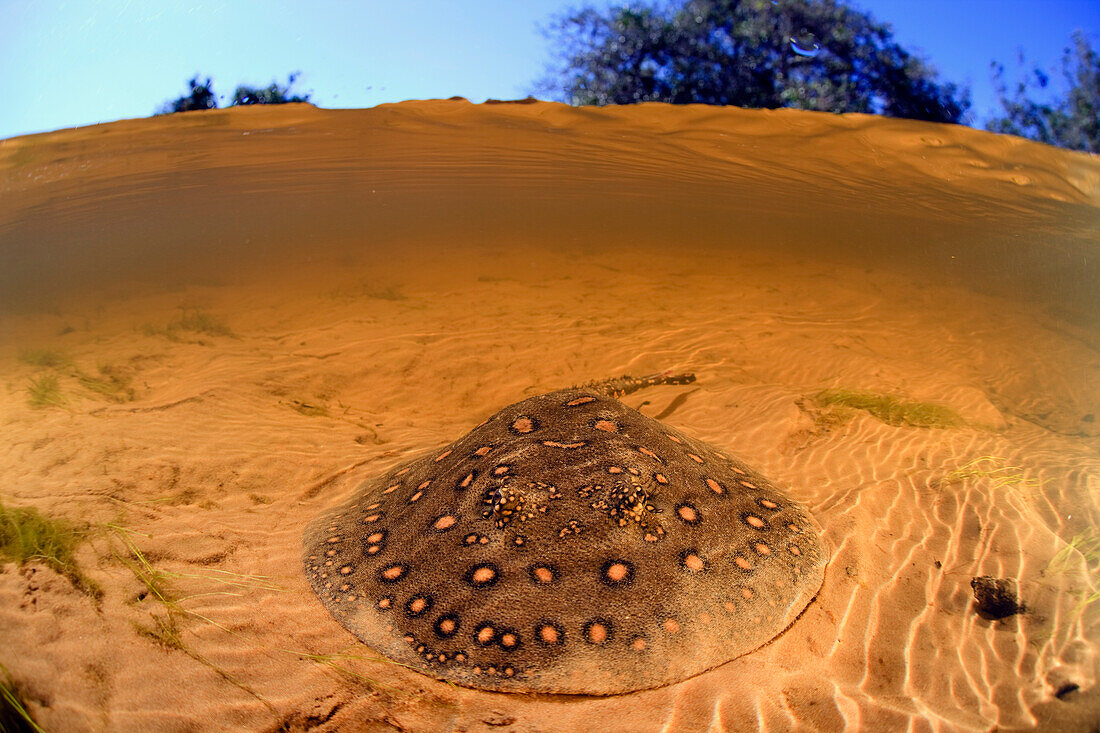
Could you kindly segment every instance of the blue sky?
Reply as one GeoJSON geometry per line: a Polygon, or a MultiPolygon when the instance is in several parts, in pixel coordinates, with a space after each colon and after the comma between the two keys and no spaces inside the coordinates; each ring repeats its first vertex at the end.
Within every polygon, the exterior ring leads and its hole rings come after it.
{"type": "MultiPolygon", "coordinates": [[[[0,0],[0,69],[0,137],[151,114],[162,102],[185,92],[185,81],[196,73],[213,76],[217,92],[229,95],[238,83],[264,85],[297,69],[302,72],[298,88],[312,92],[314,101],[322,107],[364,107],[407,99],[462,96],[472,99],[525,97],[552,57],[552,48],[537,28],[576,3],[565,0],[215,0],[0,0]]],[[[1100,0],[857,0],[852,4],[893,25],[897,38],[906,46],[923,52],[947,79],[970,84],[978,121],[995,108],[988,63],[995,59],[1006,63],[1014,80],[1016,51],[1022,47],[1030,62],[1054,68],[1075,27],[1086,30],[1095,48],[1100,46],[1100,0]]]]}

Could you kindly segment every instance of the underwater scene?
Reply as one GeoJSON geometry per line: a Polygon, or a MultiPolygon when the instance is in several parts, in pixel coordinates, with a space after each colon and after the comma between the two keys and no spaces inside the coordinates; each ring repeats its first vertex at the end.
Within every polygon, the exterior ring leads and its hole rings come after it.
{"type": "MultiPolygon", "coordinates": [[[[680,82],[644,64],[644,94],[588,78],[565,101],[428,99],[328,110],[284,87],[238,90],[232,105],[219,107],[208,77],[157,115],[0,138],[0,731],[591,731],[601,733],[688,731],[1099,731],[1100,716],[1100,157],[1013,126],[967,127],[946,86],[938,106],[830,107],[840,94],[809,71],[842,56],[838,40],[804,20],[836,3],[724,3],[750,19],[802,18],[813,33],[781,28],[783,98],[682,103],[680,82]]],[[[721,3],[691,0],[686,17],[637,8],[561,20],[594,28],[647,28],[649,44],[679,38],[721,3]]],[[[1089,127],[1061,122],[1045,129],[1064,141],[1089,127]]]]}
{"type": "Polygon", "coordinates": [[[1086,155],[960,127],[860,116],[655,105],[585,110],[546,102],[488,105],[448,99],[332,112],[301,105],[191,113],[3,140],[2,459],[4,522],[48,549],[0,572],[0,650],[34,712],[49,730],[343,729],[508,730],[990,730],[1089,720],[1098,665],[1098,375],[1097,222],[1100,163],[1086,155]]]}

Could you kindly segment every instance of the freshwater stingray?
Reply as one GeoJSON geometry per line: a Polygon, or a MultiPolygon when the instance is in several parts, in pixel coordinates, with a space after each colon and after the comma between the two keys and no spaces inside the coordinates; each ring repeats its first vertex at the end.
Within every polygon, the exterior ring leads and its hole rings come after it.
{"type": "MultiPolygon", "coordinates": [[[[675,683],[752,651],[784,632],[821,588],[828,557],[819,540],[819,527],[806,510],[741,461],[638,412],[609,395],[625,391],[612,386],[554,391],[507,406],[452,444],[365,482],[350,502],[310,523],[304,537],[306,574],[325,607],[358,638],[391,659],[460,685],[500,691],[607,695],[675,683]]],[[[632,387],[669,379],[633,380],[632,387]]]]}

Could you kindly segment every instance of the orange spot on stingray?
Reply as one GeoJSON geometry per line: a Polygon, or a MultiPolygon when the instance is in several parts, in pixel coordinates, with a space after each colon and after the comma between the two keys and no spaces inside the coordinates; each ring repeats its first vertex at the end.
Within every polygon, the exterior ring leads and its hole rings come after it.
{"type": "Polygon", "coordinates": [[[687,456],[694,461],[701,464],[704,462],[701,457],[693,453],[687,453],[687,456]]]}
{"type": "Polygon", "coordinates": [[[763,498],[759,500],[760,504],[766,508],[773,509],[777,508],[778,504],[775,502],[763,498]]]}
{"type": "Polygon", "coordinates": [[[613,474],[619,474],[623,473],[623,468],[616,466],[612,466],[608,468],[608,473],[613,474]]]}
{"type": "Polygon", "coordinates": [[[601,419],[594,422],[594,427],[599,430],[606,432],[618,432],[618,426],[612,421],[601,419]]]}
{"type": "Polygon", "coordinates": [[[418,491],[409,497],[409,502],[415,502],[423,496],[423,491],[418,491]]]}
{"type": "Polygon", "coordinates": [[[788,549],[792,554],[797,556],[801,554],[800,548],[796,544],[791,544],[788,549]]]}
{"type": "Polygon", "coordinates": [[[445,515],[440,517],[434,522],[433,527],[438,530],[445,530],[453,526],[457,520],[453,515],[445,515]]]}
{"type": "Polygon", "coordinates": [[[533,574],[536,580],[540,583],[546,584],[551,583],[554,579],[553,571],[549,567],[543,566],[536,566],[533,570],[533,574]]]}
{"type": "Polygon", "coordinates": [[[403,576],[405,572],[404,566],[400,565],[395,565],[385,569],[382,574],[384,578],[391,580],[395,580],[403,576]]]}
{"type": "Polygon", "coordinates": [[[562,442],[546,440],[547,441],[542,441],[542,444],[549,447],[553,447],[565,449],[574,449],[582,447],[586,445],[585,441],[580,441],[569,443],[562,443],[562,442]]]}
{"type": "Polygon", "coordinates": [[[751,569],[752,565],[743,556],[737,555],[734,559],[735,564],[741,568],[747,570],[751,569]]]}
{"type": "Polygon", "coordinates": [[[462,488],[467,488],[470,484],[474,478],[474,473],[470,473],[458,484],[462,488]]]}
{"type": "Polygon", "coordinates": [[[588,403],[595,401],[596,398],[591,396],[582,396],[570,401],[565,404],[568,406],[575,406],[588,403]]]}
{"type": "Polygon", "coordinates": [[[368,516],[363,519],[364,523],[372,523],[377,521],[381,518],[381,514],[374,514],[368,516]]]}
{"type": "Polygon", "coordinates": [[[451,454],[454,450],[448,450],[434,458],[435,462],[439,462],[451,454]]]}
{"type": "Polygon", "coordinates": [[[482,566],[475,569],[472,575],[472,578],[475,583],[483,584],[492,581],[496,576],[496,571],[489,567],[482,566]]]}
{"type": "Polygon", "coordinates": [[[682,442],[679,438],[673,435],[670,434],[666,436],[672,441],[678,444],[681,444],[682,442]]]}
{"type": "Polygon", "coordinates": [[[696,554],[688,554],[683,558],[683,563],[686,568],[694,572],[702,570],[705,565],[704,561],[696,554]]]}
{"type": "Polygon", "coordinates": [[[417,597],[410,601],[408,607],[410,612],[415,613],[419,613],[423,611],[427,604],[427,600],[422,597],[417,597]]]}
{"type": "Polygon", "coordinates": [[[495,635],[495,630],[490,626],[483,626],[477,633],[477,640],[483,644],[487,644],[491,642],[495,635]]]}
{"type": "Polygon", "coordinates": [[[512,429],[520,433],[528,433],[534,430],[534,423],[529,417],[519,417],[512,424],[512,429]]]}
{"type": "Polygon", "coordinates": [[[643,651],[646,647],[646,643],[645,639],[640,637],[636,637],[631,644],[632,649],[638,651],[643,651]]]}
{"type": "Polygon", "coordinates": [[[680,624],[674,619],[670,618],[665,620],[663,625],[665,630],[670,633],[676,633],[680,628],[680,624]]]}
{"type": "Polygon", "coordinates": [[[629,570],[625,564],[621,563],[614,563],[606,569],[606,575],[608,579],[614,582],[620,582],[627,577],[629,570]]]}
{"type": "Polygon", "coordinates": [[[677,511],[680,518],[687,522],[695,522],[698,518],[698,513],[693,507],[684,505],[678,508],[677,511]]]}
{"type": "Polygon", "coordinates": [[[754,593],[752,589],[747,587],[742,587],[741,592],[742,596],[747,600],[751,600],[754,596],[754,593]]]}
{"type": "Polygon", "coordinates": [[[750,514],[745,516],[745,521],[750,525],[755,528],[759,529],[765,527],[765,522],[759,517],[750,514]]]}
{"type": "Polygon", "coordinates": [[[636,449],[642,454],[659,461],[660,459],[658,455],[653,451],[641,446],[636,449]]]}
{"type": "Polygon", "coordinates": [[[515,634],[508,632],[501,635],[500,642],[501,645],[506,648],[511,648],[516,646],[518,640],[515,634]]]}
{"type": "Polygon", "coordinates": [[[382,532],[377,532],[372,534],[367,537],[367,541],[370,543],[378,543],[383,539],[384,535],[382,532]]]}
{"type": "Polygon", "coordinates": [[[346,565],[340,568],[340,570],[341,574],[345,575],[349,575],[352,571],[352,567],[350,565],[346,565]]]}
{"type": "Polygon", "coordinates": [[[764,555],[768,555],[772,553],[771,548],[767,544],[763,543],[756,543],[755,549],[758,553],[764,555]]]}
{"type": "Polygon", "coordinates": [[[723,605],[726,611],[731,613],[735,612],[736,608],[732,602],[725,602],[723,605]]]}
{"type": "Polygon", "coordinates": [[[711,478],[707,478],[706,482],[709,488],[714,492],[718,494],[724,493],[723,487],[715,480],[711,478]]]}
{"type": "Polygon", "coordinates": [[[383,609],[389,609],[392,603],[392,599],[388,597],[382,597],[377,603],[377,607],[383,609]]]}
{"type": "Polygon", "coordinates": [[[669,482],[667,477],[660,473],[655,473],[654,476],[655,480],[660,484],[668,484],[669,482]]]}
{"type": "Polygon", "coordinates": [[[607,640],[608,636],[608,630],[606,626],[598,622],[594,622],[588,626],[587,633],[588,641],[595,644],[601,644],[607,640]]]}
{"type": "Polygon", "coordinates": [[[399,488],[401,484],[395,484],[385,489],[380,493],[387,494],[391,493],[399,488]]]}
{"type": "Polygon", "coordinates": [[[474,453],[478,456],[482,457],[488,454],[491,450],[491,446],[482,446],[477,449],[474,453]]]}
{"type": "Polygon", "coordinates": [[[417,487],[419,491],[423,491],[425,489],[430,485],[431,481],[430,479],[423,482],[417,487]]]}
{"type": "Polygon", "coordinates": [[[439,622],[439,626],[440,630],[445,634],[453,633],[456,627],[456,624],[454,620],[450,618],[445,618],[439,622]]]}

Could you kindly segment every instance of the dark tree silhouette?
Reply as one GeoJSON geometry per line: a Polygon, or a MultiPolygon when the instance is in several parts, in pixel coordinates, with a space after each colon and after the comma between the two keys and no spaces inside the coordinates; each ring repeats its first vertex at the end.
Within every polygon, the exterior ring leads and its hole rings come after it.
{"type": "MultiPolygon", "coordinates": [[[[289,75],[287,83],[284,87],[273,81],[268,87],[260,88],[239,85],[235,91],[230,106],[261,104],[278,104],[299,102],[310,103],[310,94],[292,94],[291,89],[300,74],[296,72],[289,75]]],[[[206,77],[205,81],[199,81],[201,76],[197,75],[188,81],[189,93],[176,99],[164,103],[157,113],[164,114],[194,110],[214,109],[218,107],[217,97],[210,77],[206,77]]]]}
{"type": "Polygon", "coordinates": [[[310,94],[291,94],[291,88],[299,76],[299,71],[289,75],[286,86],[281,86],[275,81],[265,88],[259,88],[242,85],[238,86],[234,93],[231,105],[277,104],[290,103],[310,103],[310,94]]]}
{"type": "Polygon", "coordinates": [[[1077,30],[1072,37],[1073,47],[1064,49],[1061,73],[1068,88],[1065,96],[1048,103],[1035,101],[1031,95],[1041,95],[1050,83],[1050,77],[1038,68],[1032,70],[1033,80],[1025,79],[1018,83],[1011,97],[1003,80],[1004,66],[994,62],[992,68],[999,100],[1005,114],[991,119],[985,126],[991,131],[1016,135],[1066,148],[1100,154],[1100,54],[1093,50],[1083,32],[1077,30]]]}
{"type": "Polygon", "coordinates": [[[158,113],[163,114],[195,110],[213,109],[218,106],[216,96],[213,90],[211,77],[207,77],[204,82],[200,82],[200,77],[197,75],[188,81],[189,93],[174,100],[169,101],[163,104],[158,113]]]}
{"type": "Polygon", "coordinates": [[[952,83],[940,82],[932,66],[894,41],[890,27],[837,0],[685,0],[664,5],[638,3],[614,7],[604,12],[589,6],[556,19],[549,32],[561,49],[561,63],[539,85],[540,91],[573,104],[626,104],[645,101],[713,104],[763,108],[791,107],[832,112],[863,112],[943,122],[958,122],[969,107],[969,94],[952,83]]]}

